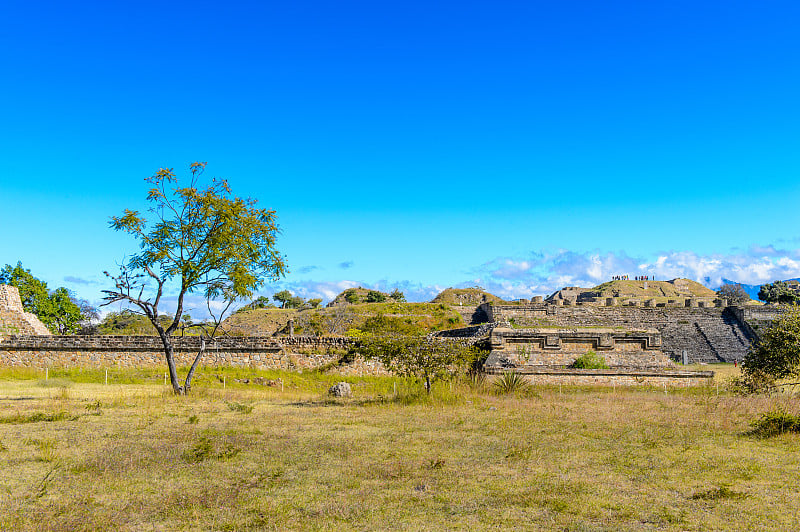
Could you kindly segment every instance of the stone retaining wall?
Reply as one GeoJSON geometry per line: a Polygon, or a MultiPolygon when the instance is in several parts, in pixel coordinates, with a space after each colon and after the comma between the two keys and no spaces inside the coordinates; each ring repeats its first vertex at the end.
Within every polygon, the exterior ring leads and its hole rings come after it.
{"type": "MultiPolygon", "coordinates": [[[[47,367],[144,367],[165,365],[161,339],[151,336],[47,336],[15,335],[0,339],[0,365],[42,368],[47,367]]],[[[290,338],[258,337],[221,337],[207,343],[201,365],[213,367],[227,366],[299,371],[332,366],[331,371],[351,375],[379,375],[388,373],[380,363],[356,357],[352,362],[339,365],[338,362],[352,341],[346,338],[295,337],[290,338]]],[[[174,337],[175,363],[185,367],[191,364],[200,348],[200,337],[174,337]]]]}

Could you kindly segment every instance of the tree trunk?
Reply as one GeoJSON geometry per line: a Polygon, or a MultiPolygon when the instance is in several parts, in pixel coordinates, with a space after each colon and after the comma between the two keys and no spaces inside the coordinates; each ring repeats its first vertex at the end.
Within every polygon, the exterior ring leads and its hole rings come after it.
{"type": "Polygon", "coordinates": [[[425,386],[427,394],[430,394],[431,392],[431,383],[429,375],[426,372],[425,377],[425,386]]]}
{"type": "Polygon", "coordinates": [[[184,393],[188,394],[191,388],[191,382],[194,373],[205,351],[206,344],[204,336],[200,336],[201,346],[199,351],[187,375],[185,382],[184,389],[184,393]]]}
{"type": "Polygon", "coordinates": [[[180,385],[174,360],[174,353],[170,335],[160,332],[159,336],[160,336],[164,348],[165,356],[167,363],[170,377],[170,381],[174,392],[177,395],[184,395],[184,388],[180,385]]]}

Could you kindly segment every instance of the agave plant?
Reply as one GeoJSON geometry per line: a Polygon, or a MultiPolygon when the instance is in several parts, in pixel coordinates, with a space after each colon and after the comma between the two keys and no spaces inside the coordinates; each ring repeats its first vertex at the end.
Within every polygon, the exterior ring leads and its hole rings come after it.
{"type": "Polygon", "coordinates": [[[522,390],[526,388],[528,384],[524,377],[517,373],[510,371],[504,371],[501,376],[494,384],[497,392],[501,394],[511,394],[522,390]]]}

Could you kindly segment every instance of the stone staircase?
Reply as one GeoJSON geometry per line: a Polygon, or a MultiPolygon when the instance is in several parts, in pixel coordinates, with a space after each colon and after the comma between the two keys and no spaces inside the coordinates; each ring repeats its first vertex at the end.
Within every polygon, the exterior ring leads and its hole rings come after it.
{"type": "Polygon", "coordinates": [[[706,316],[693,316],[691,320],[684,320],[668,324],[662,329],[662,340],[665,350],[676,362],[681,360],[683,350],[687,351],[690,362],[695,363],[712,363],[742,361],[751,343],[750,335],[734,315],[726,310],[718,315],[710,314],[706,316]]]}

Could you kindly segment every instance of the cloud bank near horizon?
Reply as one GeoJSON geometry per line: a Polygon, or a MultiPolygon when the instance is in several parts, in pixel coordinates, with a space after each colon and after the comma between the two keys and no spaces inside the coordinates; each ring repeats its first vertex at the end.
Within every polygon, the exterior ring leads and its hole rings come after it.
{"type": "Polygon", "coordinates": [[[554,252],[533,252],[527,257],[500,257],[486,263],[475,269],[477,283],[499,296],[509,298],[530,297],[534,295],[547,295],[565,286],[591,287],[609,280],[616,275],[628,275],[632,277],[646,275],[658,280],[668,280],[680,277],[692,279],[714,289],[718,288],[727,280],[743,284],[758,285],[780,279],[788,279],[800,276],[800,249],[778,249],[773,246],[753,246],[745,251],[736,250],[727,254],[700,254],[689,251],[672,251],[656,254],[650,257],[630,256],[623,252],[575,252],[567,250],[558,250],[554,252]]]}
{"type": "MultiPolygon", "coordinates": [[[[776,280],[800,277],[800,249],[781,249],[771,246],[753,246],[745,250],[734,250],[726,254],[700,254],[689,251],[669,251],[646,257],[629,255],[624,252],[602,252],[598,251],[578,252],[568,250],[534,251],[523,257],[498,257],[465,272],[463,281],[450,285],[424,284],[410,280],[393,281],[386,279],[370,282],[354,279],[332,281],[305,279],[271,283],[257,294],[269,297],[282,289],[307,299],[321,298],[326,304],[347,288],[362,287],[386,292],[398,289],[404,293],[409,302],[428,302],[448,286],[459,288],[478,286],[505,299],[529,298],[535,295],[548,295],[565,286],[591,287],[609,280],[616,275],[646,275],[658,280],[668,280],[679,277],[692,279],[716,290],[727,280],[752,285],[762,284],[776,280]]],[[[194,296],[187,299],[194,318],[202,318],[206,313],[205,302],[194,296]]],[[[167,311],[171,302],[171,298],[163,302],[167,311]]]]}
{"type": "MultiPolygon", "coordinates": [[[[624,252],[578,252],[567,250],[535,251],[524,257],[498,257],[466,272],[466,280],[452,285],[457,288],[479,286],[499,296],[509,299],[549,294],[565,286],[591,287],[609,280],[616,275],[647,275],[658,280],[667,280],[680,277],[692,279],[716,290],[727,280],[744,284],[757,285],[780,279],[800,278],[800,249],[781,249],[771,246],[753,246],[745,250],[735,250],[726,254],[700,254],[689,251],[668,251],[648,257],[628,255],[624,252]]],[[[314,281],[300,281],[276,283],[282,289],[288,289],[304,297],[319,297],[328,301],[345,289],[359,286],[385,291],[398,289],[404,292],[409,301],[429,301],[447,285],[425,285],[409,280],[368,282],[352,280],[334,282],[314,281]]]]}

